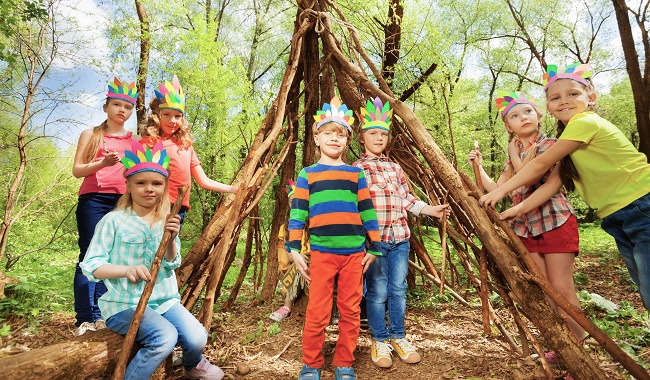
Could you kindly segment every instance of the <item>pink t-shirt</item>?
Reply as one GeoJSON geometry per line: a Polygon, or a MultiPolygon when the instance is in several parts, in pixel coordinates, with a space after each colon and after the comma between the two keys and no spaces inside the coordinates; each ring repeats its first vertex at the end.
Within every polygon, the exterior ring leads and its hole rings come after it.
{"type": "MultiPolygon", "coordinates": [[[[124,177],[124,168],[123,163],[119,162],[114,165],[105,167],[90,175],[85,177],[79,190],[79,195],[90,193],[124,194],[126,190],[126,181],[124,177]]],[[[104,135],[103,141],[100,145],[97,156],[93,162],[102,161],[106,154],[111,151],[115,151],[119,152],[120,156],[123,156],[125,150],[130,150],[132,142],[132,132],[129,132],[125,135],[104,135]]]]}
{"type": "MultiPolygon", "coordinates": [[[[172,139],[163,139],[163,146],[166,150],[170,158],[169,173],[170,171],[169,182],[169,199],[172,204],[176,201],[179,187],[187,186],[191,186],[191,168],[201,165],[201,164],[192,146],[186,149],[182,149],[172,139]]],[[[190,188],[186,193],[181,204],[189,209],[190,205],[189,201],[190,197],[190,188]]],[[[151,138],[143,138],[140,142],[145,146],[153,146],[151,138]]]]}

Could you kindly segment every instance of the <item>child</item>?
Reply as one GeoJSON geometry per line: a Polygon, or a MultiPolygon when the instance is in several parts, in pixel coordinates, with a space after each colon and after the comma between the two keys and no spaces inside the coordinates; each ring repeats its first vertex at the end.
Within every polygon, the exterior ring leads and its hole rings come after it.
{"type": "MultiPolygon", "coordinates": [[[[573,279],[573,271],[575,259],[579,251],[579,239],[577,221],[567,197],[561,189],[562,185],[557,166],[545,172],[544,177],[534,184],[521,186],[510,193],[513,200],[512,212],[516,213],[513,223],[514,232],[518,235],[542,273],[560,294],[564,296],[573,306],[580,307],[573,279]]],[[[485,189],[490,192],[500,186],[529,163],[534,158],[544,153],[555,143],[556,139],[546,137],[540,129],[542,113],[532,99],[522,92],[497,91],[496,107],[501,113],[501,117],[510,136],[509,156],[503,172],[496,183],[490,178],[481,165],[483,156],[476,149],[469,153],[469,161],[477,160],[480,170],[481,179],[485,189]]],[[[583,341],[585,334],[584,329],[570,317],[566,316],[566,324],[578,341],[583,341]]],[[[553,352],[548,352],[545,358],[550,362],[557,362],[557,358],[553,352]]]]}
{"type": "MultiPolygon", "coordinates": [[[[286,290],[284,305],[270,315],[269,318],[279,323],[290,316],[294,302],[302,288],[306,293],[308,290],[307,283],[298,271],[292,257],[288,253],[285,246],[286,241],[286,228],[283,223],[278,234],[278,255],[279,269],[282,275],[281,281],[286,290]]],[[[304,234],[301,243],[301,254],[307,259],[310,253],[308,234],[304,234]]],[[[295,182],[290,180],[287,186],[289,201],[292,199],[295,191],[295,182]]]]}
{"type": "Polygon", "coordinates": [[[379,247],[382,255],[377,258],[366,274],[366,305],[368,313],[368,322],[373,342],[371,353],[373,363],[382,368],[388,368],[392,366],[391,350],[395,350],[405,363],[416,363],[420,361],[420,356],[413,345],[405,339],[405,321],[408,262],[410,247],[409,239],[410,235],[406,212],[409,211],[416,215],[423,214],[441,218],[450,214],[449,205],[431,206],[413,197],[409,192],[408,184],[400,166],[388,160],[384,153],[388,144],[392,111],[389,103],[383,104],[379,97],[367,102],[366,108],[361,108],[363,123],[359,140],[366,152],[353,164],[363,170],[367,179],[371,197],[376,210],[380,228],[381,243],[379,247]],[[389,325],[387,328],[385,318],[387,309],[389,325]]]}
{"type": "MultiPolygon", "coordinates": [[[[168,80],[163,84],[159,84],[159,90],[155,90],[156,97],[150,103],[151,112],[146,126],[141,132],[143,138],[140,142],[146,146],[151,147],[161,140],[170,157],[169,197],[170,203],[174,203],[178,194],[177,189],[184,186],[191,186],[191,178],[193,177],[201,188],[213,191],[235,193],[238,188],[215,181],[207,177],[192,146],[193,138],[189,130],[189,125],[185,116],[185,96],[178,79],[174,74],[171,84],[168,80]]],[[[190,189],[188,189],[182,202],[182,207],[179,213],[182,224],[186,212],[190,209],[190,189]]]]}
{"type": "MultiPolygon", "coordinates": [[[[646,310],[650,305],[650,168],[645,155],[639,153],[619,129],[592,111],[597,96],[590,78],[589,64],[574,63],[561,72],[556,65],[549,65],[544,76],[547,110],[557,119],[558,141],[543,154],[534,159],[512,178],[480,199],[480,203],[485,206],[493,205],[514,189],[539,179],[556,163],[560,161],[560,176],[567,190],[576,188],[588,206],[596,209],[603,229],[614,237],[632,278],[638,286],[646,310]]],[[[508,210],[501,215],[503,219],[516,215],[516,211],[508,210]]]]}
{"type": "Polygon", "coordinates": [[[142,345],[126,369],[124,379],[148,379],[178,343],[183,349],[182,363],[185,368],[185,378],[220,380],[225,375],[220,368],[211,364],[201,354],[207,341],[207,332],[200,322],[181,305],[174,269],[181,265],[180,242],[177,236],[180,228],[180,216],[176,215],[165,220],[170,208],[167,195],[169,158],[159,141],[152,150],[143,148],[138,142],[133,142],[132,151],[126,151],[122,161],[126,169],[126,192],[119,200],[115,211],[109,213],[97,224],[97,232],[92,239],[87,256],[81,265],[84,274],[92,281],[104,279],[108,289],[98,302],[108,328],[117,333],[126,335],[146,282],[151,281],[149,269],[165,230],[171,231],[174,239],[166,251],[153,290],[136,336],[137,341],[142,345]]]}
{"type": "Polygon", "coordinates": [[[116,165],[120,159],[119,152],[130,149],[132,141],[132,133],[125,130],[124,125],[131,115],[137,99],[137,90],[134,83],[126,85],[115,77],[109,85],[103,109],[108,118],[99,126],[83,131],[80,136],[75,155],[72,172],[76,178],[84,178],[80,188],[76,216],[79,235],[78,243],[80,252],[74,278],[74,290],[76,319],[74,336],[79,336],[89,330],[93,331],[105,327],[97,301],[107,290],[103,282],[89,282],[83,274],[79,265],[85,256],[96,226],[100,219],[114,208],[119,198],[126,191],[122,164],[116,165]]]}
{"type": "Polygon", "coordinates": [[[345,164],[342,159],[352,132],[351,125],[353,121],[352,112],[335,97],[329,104],[325,103],[322,110],[315,115],[314,138],[320,153],[320,159],[316,164],[302,169],[298,177],[290,215],[288,248],[299,271],[310,285],[310,294],[303,333],[303,365],[299,380],[319,379],[324,361],[322,350],[325,329],[330,317],[335,278],[338,274],[338,290],[337,303],[340,313],[339,336],[333,360],[335,379],[352,380],[357,377],[352,366],[360,328],[359,321],[363,274],[379,254],[379,233],[377,220],[363,171],[356,167],[345,164]],[[312,259],[309,268],[300,254],[303,228],[308,219],[312,259]],[[366,254],[366,234],[371,241],[366,254]]]}

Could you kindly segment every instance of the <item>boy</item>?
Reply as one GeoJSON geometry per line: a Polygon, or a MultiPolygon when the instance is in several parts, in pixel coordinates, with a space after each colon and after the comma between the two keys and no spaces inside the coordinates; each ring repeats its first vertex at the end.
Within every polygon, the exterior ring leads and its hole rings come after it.
{"type": "Polygon", "coordinates": [[[371,353],[372,360],[378,367],[387,368],[392,366],[391,350],[395,350],[403,362],[410,363],[419,363],[420,356],[413,345],[405,339],[405,320],[406,298],[410,232],[407,221],[406,210],[416,215],[423,214],[441,218],[450,214],[449,204],[430,206],[410,195],[408,185],[401,168],[398,164],[389,161],[384,152],[388,144],[392,111],[389,103],[383,104],[377,96],[372,103],[368,100],[365,108],[361,108],[363,123],[359,140],[366,152],[354,164],[365,172],[372,200],[376,210],[380,228],[381,241],[380,246],[381,254],[366,274],[366,302],[368,321],[373,342],[371,353]],[[388,310],[389,327],[386,326],[385,317],[386,310],[388,310]]]}
{"type": "Polygon", "coordinates": [[[342,159],[352,132],[351,125],[353,121],[352,112],[335,97],[329,104],[325,103],[322,110],[315,115],[314,138],[320,153],[320,159],[316,164],[302,169],[298,176],[290,217],[288,248],[298,269],[310,285],[310,294],[303,333],[303,365],[298,380],[319,379],[324,361],[322,350],[325,329],[330,317],[335,276],[339,275],[337,305],[340,311],[339,336],[333,361],[336,379],[351,380],[356,378],[353,368],[355,350],[360,328],[359,318],[363,284],[362,276],[378,255],[379,231],[377,219],[363,171],[356,167],[345,164],[342,159]],[[308,218],[311,250],[311,263],[309,269],[300,253],[303,228],[308,218]],[[371,241],[366,254],[366,234],[371,241]]]}

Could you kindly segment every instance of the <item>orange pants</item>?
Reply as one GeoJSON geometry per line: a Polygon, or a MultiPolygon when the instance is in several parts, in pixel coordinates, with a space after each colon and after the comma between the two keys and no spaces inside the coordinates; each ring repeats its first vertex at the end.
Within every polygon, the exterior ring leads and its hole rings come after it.
{"type": "Polygon", "coordinates": [[[366,252],[361,252],[349,255],[330,254],[312,250],[311,254],[310,275],[311,279],[309,300],[306,312],[306,318],[303,333],[303,363],[313,368],[322,368],[324,364],[322,349],[325,337],[325,330],[330,321],[335,277],[338,273],[337,305],[340,313],[339,328],[339,335],[332,364],[334,366],[349,367],[354,364],[354,357],[353,353],[356,348],[360,327],[360,305],[363,289],[363,268],[361,264],[366,252]]]}

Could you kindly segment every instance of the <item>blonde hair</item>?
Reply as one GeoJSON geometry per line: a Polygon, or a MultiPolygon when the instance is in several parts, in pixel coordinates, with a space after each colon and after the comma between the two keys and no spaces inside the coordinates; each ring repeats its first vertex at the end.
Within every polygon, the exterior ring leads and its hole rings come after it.
{"type": "MultiPolygon", "coordinates": [[[[541,110],[538,106],[534,104],[530,104],[533,108],[538,116],[537,137],[530,147],[525,151],[523,160],[522,161],[522,165],[524,166],[535,158],[537,149],[539,145],[538,139],[541,131],[542,126],[541,119],[543,114],[541,110]]],[[[506,171],[504,174],[506,179],[512,178],[515,174],[514,166],[508,158],[506,171]]],[[[516,134],[513,132],[509,132],[508,144],[515,138],[516,134]]],[[[506,127],[508,124],[506,120],[507,112],[505,115],[501,115],[501,119],[506,127]]]]}
{"type": "MultiPolygon", "coordinates": [[[[92,128],[92,133],[90,138],[83,151],[82,158],[82,163],[86,164],[94,161],[98,153],[104,137],[108,131],[108,127],[107,120],[104,120],[101,124],[97,126],[92,128]]],[[[105,102],[104,107],[108,106],[112,98],[106,98],[105,102]]]]}
{"type": "MultiPolygon", "coordinates": [[[[327,131],[333,131],[339,133],[346,132],[348,138],[346,142],[346,146],[342,153],[342,157],[347,157],[347,146],[349,146],[350,140],[352,137],[353,133],[344,126],[338,123],[334,122],[329,122],[318,127],[318,122],[314,122],[312,126],[313,135],[315,136],[320,133],[327,131]]],[[[316,146],[316,154],[320,159],[321,152],[319,146],[316,146]]]]}
{"type": "MultiPolygon", "coordinates": [[[[161,175],[164,179],[164,190],[161,196],[161,199],[155,207],[154,212],[154,222],[157,222],[166,218],[169,213],[170,209],[170,203],[168,195],[168,178],[161,175]]],[[[127,184],[125,193],[120,197],[116,205],[115,209],[118,210],[132,211],[133,207],[133,202],[129,188],[129,184],[133,177],[133,174],[125,179],[127,184]]]]}
{"type": "MultiPolygon", "coordinates": [[[[158,99],[154,97],[149,104],[151,112],[148,116],[146,124],[141,127],[139,132],[142,137],[147,138],[145,141],[155,144],[156,141],[161,139],[160,134],[160,109],[159,107],[160,103],[158,99]]],[[[171,138],[181,149],[187,149],[192,146],[193,141],[193,137],[190,132],[189,123],[188,123],[184,113],[183,114],[179,129],[174,132],[171,138]]]]}

